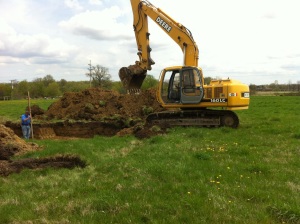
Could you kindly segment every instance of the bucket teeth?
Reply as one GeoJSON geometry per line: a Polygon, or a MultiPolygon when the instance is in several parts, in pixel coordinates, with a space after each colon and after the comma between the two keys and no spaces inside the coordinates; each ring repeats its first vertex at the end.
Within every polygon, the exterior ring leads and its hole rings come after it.
{"type": "Polygon", "coordinates": [[[138,95],[141,93],[141,89],[128,89],[127,92],[127,94],[135,95],[133,94],[138,95]]]}

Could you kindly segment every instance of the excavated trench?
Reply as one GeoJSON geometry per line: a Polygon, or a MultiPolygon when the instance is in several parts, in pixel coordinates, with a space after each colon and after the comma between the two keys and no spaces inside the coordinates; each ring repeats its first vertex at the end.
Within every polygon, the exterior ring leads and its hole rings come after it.
{"type": "MultiPolygon", "coordinates": [[[[85,122],[79,121],[73,122],[66,121],[62,122],[51,123],[37,124],[32,124],[33,134],[33,139],[48,139],[71,138],[89,138],[93,137],[97,135],[106,136],[112,136],[116,135],[126,128],[122,123],[115,122],[107,123],[108,122],[95,121],[85,122]]],[[[22,137],[22,133],[20,125],[15,123],[5,122],[5,126],[13,130],[17,136],[22,137]]]]}

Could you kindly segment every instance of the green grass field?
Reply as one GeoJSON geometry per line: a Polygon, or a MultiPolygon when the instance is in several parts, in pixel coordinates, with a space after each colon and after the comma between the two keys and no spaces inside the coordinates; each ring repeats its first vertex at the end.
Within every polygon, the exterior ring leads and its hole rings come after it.
{"type": "MultiPolygon", "coordinates": [[[[15,122],[20,120],[20,116],[25,113],[26,108],[28,105],[28,100],[16,100],[10,101],[0,101],[0,123],[2,123],[9,120],[15,122]]],[[[38,105],[41,109],[46,110],[47,110],[50,105],[57,100],[53,99],[35,99],[37,100],[32,100],[29,102],[31,106],[36,105],[38,105]]]]}
{"type": "MultiPolygon", "coordinates": [[[[265,224],[274,223],[300,223],[300,97],[260,96],[252,96],[249,110],[237,111],[241,123],[238,129],[224,128],[176,128],[169,130],[168,134],[140,140],[132,136],[124,137],[104,137],[98,136],[91,139],[65,140],[33,140],[38,144],[44,146],[44,150],[24,155],[20,158],[29,157],[34,158],[65,154],[78,155],[89,164],[86,168],[64,169],[25,170],[18,174],[13,174],[7,177],[0,177],[0,223],[152,223],[229,223],[265,224]]],[[[0,102],[1,110],[0,116],[6,119],[13,119],[23,111],[20,101],[17,105],[0,102]]]]}

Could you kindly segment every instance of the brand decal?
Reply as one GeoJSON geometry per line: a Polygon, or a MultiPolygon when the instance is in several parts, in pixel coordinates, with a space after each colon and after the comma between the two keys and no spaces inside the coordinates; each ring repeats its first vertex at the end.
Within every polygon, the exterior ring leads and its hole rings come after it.
{"type": "Polygon", "coordinates": [[[156,20],[156,22],[168,32],[170,32],[172,28],[169,24],[168,24],[162,19],[158,16],[156,20]]]}
{"type": "Polygon", "coordinates": [[[227,102],[227,99],[225,98],[215,98],[211,99],[211,102],[214,103],[223,103],[227,102]]]}
{"type": "Polygon", "coordinates": [[[248,92],[244,92],[243,94],[242,92],[242,97],[249,98],[250,97],[250,93],[248,92]]]}
{"type": "Polygon", "coordinates": [[[229,95],[228,93],[229,97],[234,97],[238,95],[237,93],[229,93],[229,95]]]}

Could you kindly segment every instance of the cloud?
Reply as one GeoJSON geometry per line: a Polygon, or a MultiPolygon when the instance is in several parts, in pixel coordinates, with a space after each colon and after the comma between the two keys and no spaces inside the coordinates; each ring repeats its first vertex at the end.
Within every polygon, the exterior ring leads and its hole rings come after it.
{"type": "Polygon", "coordinates": [[[89,3],[92,5],[102,5],[102,2],[99,0],[89,0],[89,3]]]}
{"type": "Polygon", "coordinates": [[[262,18],[269,19],[275,19],[276,17],[275,13],[271,12],[269,13],[267,13],[262,16],[262,18]]]}
{"type": "Polygon", "coordinates": [[[83,8],[77,0],[65,0],[64,2],[66,6],[72,9],[77,10],[82,10],[83,8]]]}
{"type": "MultiPolygon", "coordinates": [[[[76,47],[68,44],[62,40],[58,38],[52,38],[45,34],[36,34],[32,35],[18,34],[13,28],[6,24],[2,22],[0,25],[0,34],[1,38],[0,43],[0,54],[7,57],[23,59],[30,59],[33,63],[37,62],[38,63],[53,63],[53,58],[55,58],[54,62],[55,61],[61,61],[71,57],[77,51],[76,47]],[[41,58],[45,58],[42,61],[41,58]]],[[[8,61],[20,61],[18,60],[5,60],[8,61]]]]}
{"type": "Polygon", "coordinates": [[[78,14],[70,18],[69,20],[60,22],[59,26],[65,29],[74,34],[84,36],[88,38],[99,40],[109,40],[107,41],[115,40],[128,39],[132,39],[132,35],[128,35],[128,25],[118,22],[118,18],[123,16],[125,12],[117,6],[113,6],[102,11],[87,11],[78,14]]]}
{"type": "MultiPolygon", "coordinates": [[[[11,35],[16,33],[14,29],[5,22],[0,20],[0,33],[3,38],[3,35],[11,35]]],[[[1,38],[0,40],[1,42],[1,38]]]]}

